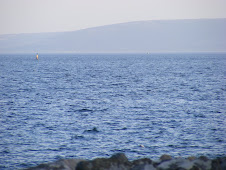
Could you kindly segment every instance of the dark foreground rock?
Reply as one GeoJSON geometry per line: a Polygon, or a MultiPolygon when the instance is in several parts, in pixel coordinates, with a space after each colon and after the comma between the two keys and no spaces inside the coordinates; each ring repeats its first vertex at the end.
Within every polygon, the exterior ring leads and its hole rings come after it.
{"type": "Polygon", "coordinates": [[[206,157],[202,156],[198,158],[193,157],[185,158],[173,158],[168,155],[162,155],[158,161],[153,161],[147,158],[140,159],[132,161],[129,161],[126,156],[122,153],[118,153],[109,158],[97,158],[93,160],[70,159],[65,159],[50,163],[45,164],[41,164],[35,167],[28,168],[27,170],[226,170],[226,157],[218,158],[211,160],[206,157]]]}

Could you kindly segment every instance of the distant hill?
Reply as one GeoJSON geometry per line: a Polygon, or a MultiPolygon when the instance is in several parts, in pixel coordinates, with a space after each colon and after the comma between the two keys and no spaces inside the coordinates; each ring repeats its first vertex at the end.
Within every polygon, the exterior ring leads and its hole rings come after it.
{"type": "Polygon", "coordinates": [[[47,52],[210,52],[226,52],[226,19],[198,19],[194,20],[190,20],[165,20],[143,21],[124,23],[97,27],[75,31],[69,32],[45,33],[20,34],[0,35],[0,53],[6,53],[27,52],[29,53],[38,52],[42,53],[47,52]]]}

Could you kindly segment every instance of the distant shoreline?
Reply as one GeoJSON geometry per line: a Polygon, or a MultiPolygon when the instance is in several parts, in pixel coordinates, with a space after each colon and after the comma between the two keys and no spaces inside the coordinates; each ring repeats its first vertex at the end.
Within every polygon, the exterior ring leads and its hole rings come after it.
{"type": "Polygon", "coordinates": [[[176,53],[180,52],[185,53],[190,52],[194,53],[207,52],[222,52],[226,51],[226,41],[224,36],[226,28],[226,19],[201,19],[179,20],[156,20],[140,21],[108,25],[90,28],[74,31],[43,33],[29,33],[10,35],[0,35],[0,53],[20,53],[78,53],[176,53]]]}

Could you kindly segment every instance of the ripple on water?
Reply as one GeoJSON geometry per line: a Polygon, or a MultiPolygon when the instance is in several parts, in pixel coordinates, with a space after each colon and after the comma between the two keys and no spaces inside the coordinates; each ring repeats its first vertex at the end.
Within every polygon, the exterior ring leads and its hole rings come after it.
{"type": "Polygon", "coordinates": [[[143,157],[154,159],[165,153],[176,156],[206,155],[210,157],[215,157],[219,155],[225,155],[225,104],[225,91],[224,72],[225,54],[215,56],[198,54],[180,55],[172,54],[144,56],[139,54],[97,55],[45,55],[37,62],[29,55],[19,57],[10,55],[6,57],[0,56],[1,67],[0,100],[0,169],[19,169],[40,163],[52,161],[62,158],[79,158],[90,159],[98,157],[106,157],[118,152],[124,152],[130,160],[143,157]]]}

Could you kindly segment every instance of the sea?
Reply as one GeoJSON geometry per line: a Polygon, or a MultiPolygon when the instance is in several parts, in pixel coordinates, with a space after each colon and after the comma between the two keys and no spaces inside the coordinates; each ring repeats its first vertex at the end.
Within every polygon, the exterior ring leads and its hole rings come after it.
{"type": "Polygon", "coordinates": [[[165,153],[174,157],[205,156],[212,158],[226,155],[226,53],[158,53],[148,54],[140,53],[138,54],[39,54],[39,60],[36,60],[36,54],[0,54],[0,170],[22,169],[48,162],[64,159],[93,159],[99,157],[109,157],[116,153],[125,153],[129,160],[144,158],[157,159],[165,153]]]}

